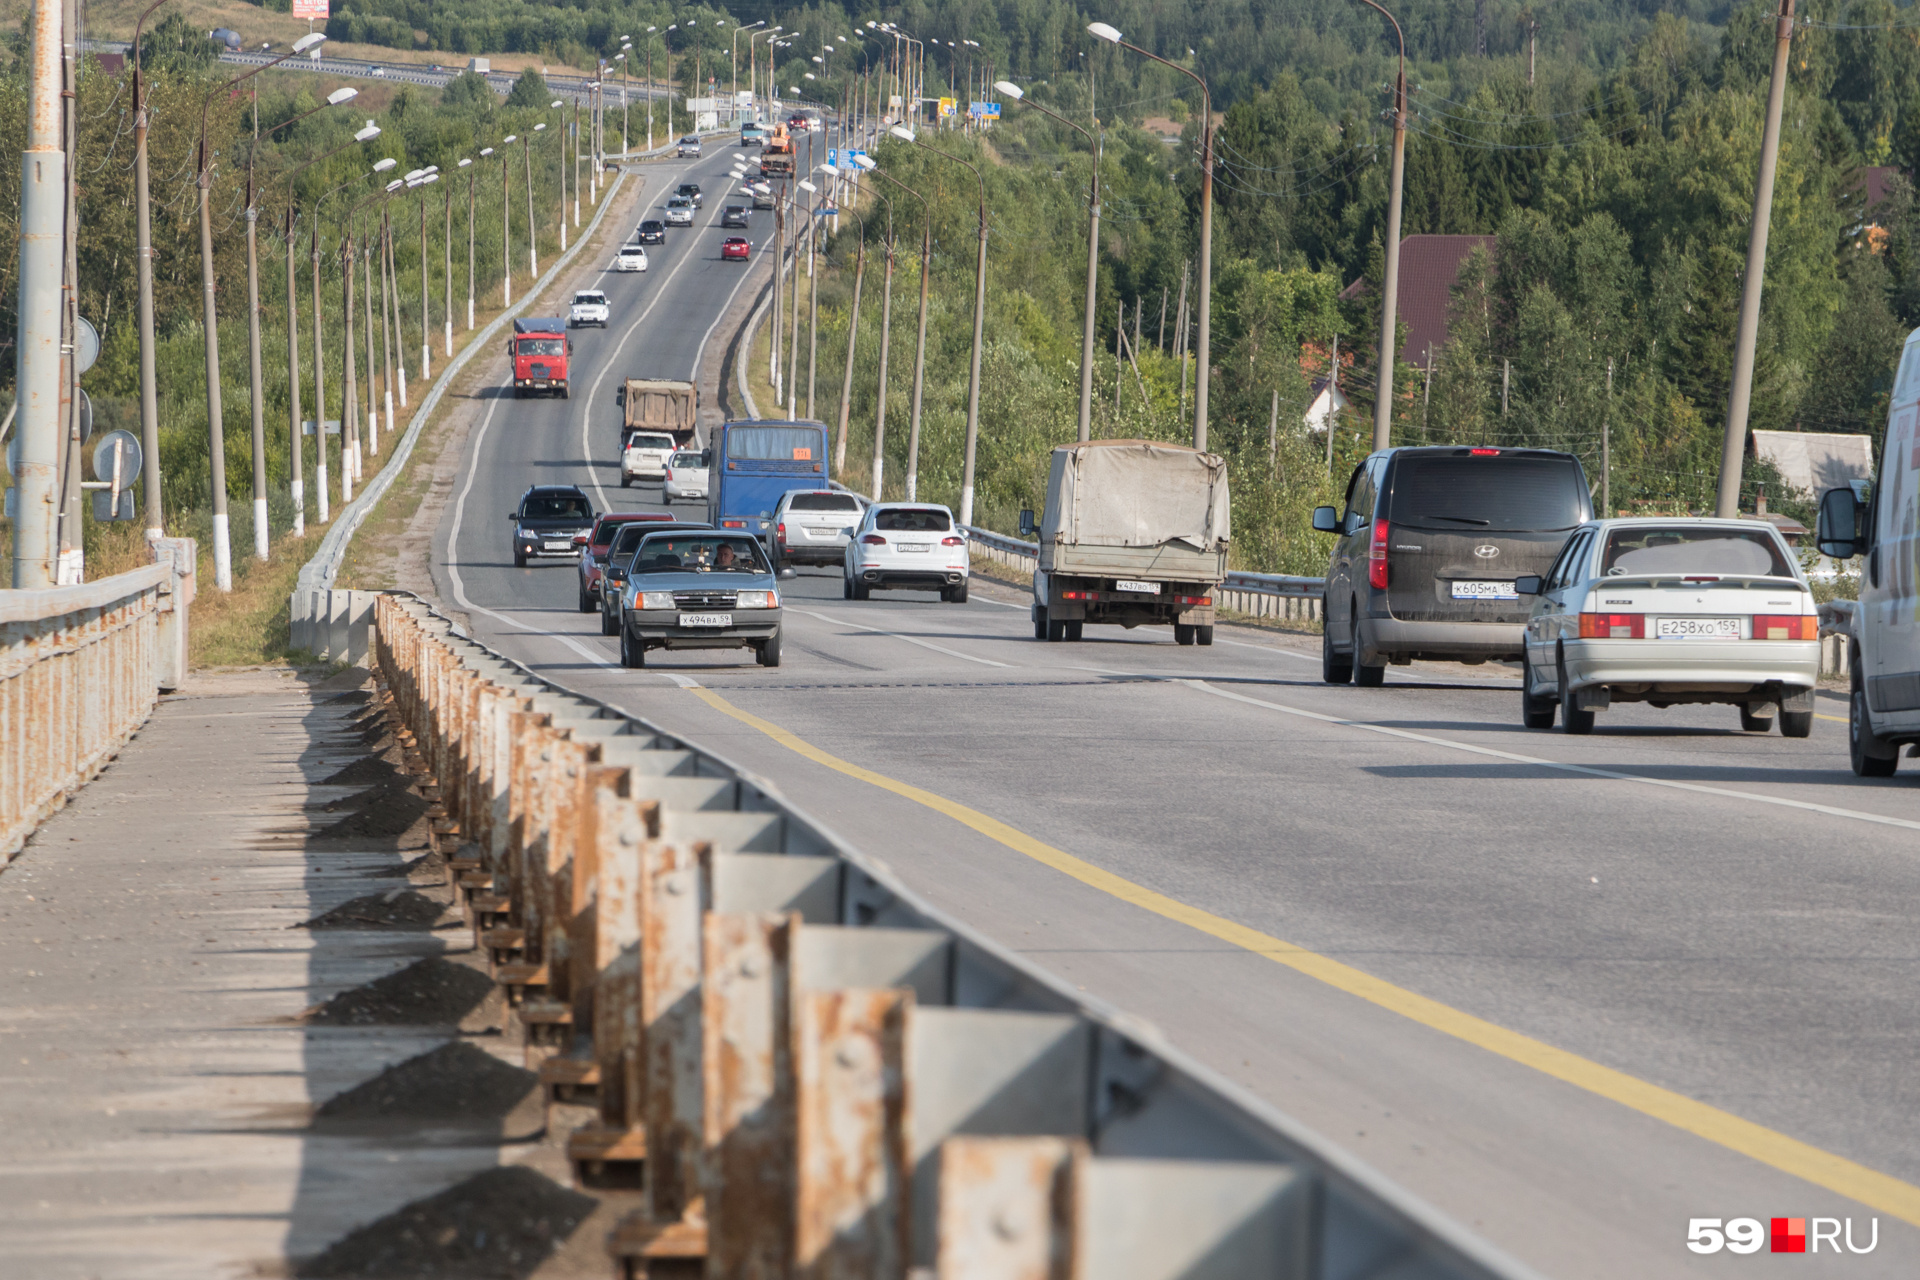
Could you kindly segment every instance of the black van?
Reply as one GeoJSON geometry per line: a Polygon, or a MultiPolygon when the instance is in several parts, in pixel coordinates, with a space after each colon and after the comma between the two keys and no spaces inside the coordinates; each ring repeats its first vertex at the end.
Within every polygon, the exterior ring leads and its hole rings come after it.
{"type": "Polygon", "coordinates": [[[1416,658],[1474,663],[1520,658],[1530,603],[1515,591],[1516,576],[1547,573],[1570,531],[1593,516],[1589,485],[1577,457],[1541,449],[1443,446],[1394,448],[1374,453],[1354,470],[1347,488],[1344,511],[1322,506],[1313,513],[1313,528],[1338,535],[1328,570],[1323,601],[1323,680],[1332,684],[1381,685],[1387,663],[1405,664],[1416,658]]]}

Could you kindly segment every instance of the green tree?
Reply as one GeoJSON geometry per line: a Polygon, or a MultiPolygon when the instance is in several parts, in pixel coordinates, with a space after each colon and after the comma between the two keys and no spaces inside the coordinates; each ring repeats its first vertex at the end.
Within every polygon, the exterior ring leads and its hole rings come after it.
{"type": "Polygon", "coordinates": [[[506,107],[518,109],[545,109],[552,100],[546,81],[537,69],[529,67],[518,77],[505,101],[506,107]]]}

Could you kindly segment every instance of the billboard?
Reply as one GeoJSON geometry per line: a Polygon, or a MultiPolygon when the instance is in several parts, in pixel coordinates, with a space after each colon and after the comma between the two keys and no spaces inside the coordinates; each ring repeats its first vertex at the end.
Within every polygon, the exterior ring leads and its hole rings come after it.
{"type": "Polygon", "coordinates": [[[969,116],[978,119],[998,119],[1000,115],[1000,104],[988,102],[972,102],[969,108],[969,116]]]}
{"type": "Polygon", "coordinates": [[[956,99],[944,97],[939,100],[938,108],[940,117],[944,118],[953,116],[956,112],[956,99]]]}
{"type": "Polygon", "coordinates": [[[291,13],[294,18],[325,21],[329,18],[329,0],[291,0],[291,13]]]}

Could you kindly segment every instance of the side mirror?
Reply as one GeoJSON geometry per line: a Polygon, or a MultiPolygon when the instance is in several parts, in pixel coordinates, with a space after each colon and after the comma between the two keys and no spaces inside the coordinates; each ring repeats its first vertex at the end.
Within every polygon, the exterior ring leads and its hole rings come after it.
{"type": "Polygon", "coordinates": [[[1339,521],[1337,509],[1328,505],[1314,508],[1312,515],[1312,528],[1316,531],[1326,533],[1339,533],[1339,521]]]}
{"type": "Polygon", "coordinates": [[[573,546],[578,547],[586,547],[588,540],[587,534],[580,534],[574,536],[571,540],[573,546]]]}
{"type": "Polygon", "coordinates": [[[511,521],[516,521],[520,518],[518,512],[511,511],[507,514],[507,518],[511,521]]]}
{"type": "Polygon", "coordinates": [[[1819,552],[1836,559],[1848,559],[1860,553],[1866,540],[1863,527],[1865,510],[1850,487],[1830,489],[1823,495],[1818,510],[1816,539],[1819,552]]]}
{"type": "Polygon", "coordinates": [[[1038,532],[1033,510],[1029,508],[1025,508],[1020,512],[1018,532],[1024,537],[1034,537],[1038,532]]]}
{"type": "Polygon", "coordinates": [[[1514,587],[1517,594],[1525,596],[1536,596],[1541,594],[1543,584],[1541,575],[1528,574],[1516,577],[1514,587]]]}

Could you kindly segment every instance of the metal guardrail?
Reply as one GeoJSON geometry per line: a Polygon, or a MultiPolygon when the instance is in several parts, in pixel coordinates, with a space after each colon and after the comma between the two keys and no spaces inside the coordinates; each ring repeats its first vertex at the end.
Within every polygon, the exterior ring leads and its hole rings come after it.
{"type": "Polygon", "coordinates": [[[1106,1280],[1462,1280],[1532,1274],[1280,1113],[1167,1046],[1153,1029],[1076,992],[917,898],[888,871],[728,761],[637,717],[555,685],[468,638],[418,598],[391,593],[377,598],[375,654],[400,737],[429,781],[433,835],[552,1094],[594,1103],[598,1118],[568,1137],[568,1155],[583,1176],[645,1164],[644,1203],[610,1238],[621,1275],[644,1274],[653,1260],[704,1261],[708,1276],[895,1276],[930,1266],[945,1280],[1088,1274],[1106,1280]]]}
{"type": "Polygon", "coordinates": [[[63,806],[70,795],[90,780],[150,715],[160,691],[178,687],[185,674],[188,608],[194,592],[194,545],[191,539],[163,539],[155,550],[156,564],[81,585],[48,589],[0,591],[0,859],[11,858],[40,823],[63,806]]]}

